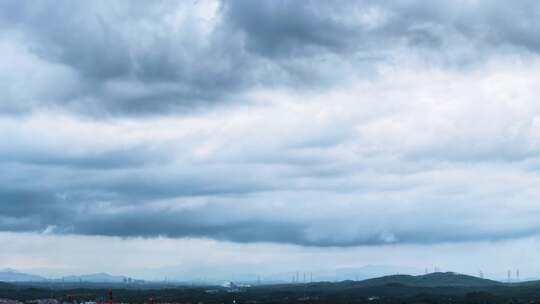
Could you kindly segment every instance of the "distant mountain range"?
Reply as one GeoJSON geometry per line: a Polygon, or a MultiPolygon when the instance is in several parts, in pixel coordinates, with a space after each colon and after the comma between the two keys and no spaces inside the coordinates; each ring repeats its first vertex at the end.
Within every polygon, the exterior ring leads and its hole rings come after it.
{"type": "Polygon", "coordinates": [[[120,283],[125,282],[128,278],[124,276],[116,276],[105,273],[97,273],[95,274],[82,275],[72,276],[66,276],[59,280],[65,282],[78,282],[99,283],[120,283]]]}
{"type": "Polygon", "coordinates": [[[400,274],[408,274],[415,275],[424,273],[425,270],[420,268],[391,265],[368,265],[356,267],[297,269],[285,272],[261,273],[255,272],[258,270],[243,264],[232,264],[217,266],[192,265],[170,266],[151,269],[141,272],[141,275],[148,278],[152,278],[156,281],[162,281],[167,280],[171,282],[196,282],[202,284],[221,284],[222,282],[229,281],[251,283],[260,281],[266,284],[291,282],[298,272],[300,282],[304,280],[304,272],[308,282],[312,277],[314,281],[327,281],[334,282],[348,280],[361,280],[389,275],[400,274]]]}
{"type": "MultiPolygon", "coordinates": [[[[313,283],[313,285],[332,286],[339,289],[344,288],[366,287],[392,285],[401,285],[415,287],[482,287],[500,285],[506,285],[506,283],[467,275],[450,272],[437,272],[423,275],[390,275],[367,279],[359,280],[345,280],[340,282],[334,283],[327,282],[313,283]]],[[[41,276],[23,273],[10,269],[0,271],[0,282],[15,283],[33,282],[54,283],[62,282],[67,283],[124,283],[132,280],[124,276],[116,276],[105,273],[100,273],[84,275],[78,275],[68,276],[58,279],[48,279],[41,276]]],[[[515,285],[537,285],[538,281],[512,283],[515,285]]],[[[350,269],[346,271],[343,271],[349,275],[357,272],[350,269]]],[[[0,286],[3,288],[8,286],[0,286]]]]}
{"type": "Polygon", "coordinates": [[[16,271],[17,270],[9,269],[2,269],[4,270],[0,270],[0,282],[40,282],[47,281],[47,279],[43,277],[36,275],[28,274],[16,271]]]}
{"type": "Polygon", "coordinates": [[[24,273],[11,269],[0,270],[0,282],[62,282],[75,283],[79,282],[92,283],[122,283],[129,279],[128,277],[122,276],[116,276],[105,273],[101,273],[82,275],[78,275],[66,276],[62,278],[58,279],[50,279],[37,275],[30,274],[24,273]]]}

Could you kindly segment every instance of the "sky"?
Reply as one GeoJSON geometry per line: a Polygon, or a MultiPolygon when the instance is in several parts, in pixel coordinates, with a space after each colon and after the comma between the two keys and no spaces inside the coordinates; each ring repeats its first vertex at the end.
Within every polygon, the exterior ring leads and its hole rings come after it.
{"type": "Polygon", "coordinates": [[[266,276],[297,271],[317,271],[377,265],[449,270],[503,279],[508,269],[519,269],[523,277],[540,277],[540,211],[540,21],[539,1],[440,0],[355,1],[215,0],[173,1],[36,1],[0,1],[0,262],[0,266],[51,276],[102,271],[151,279],[166,276],[185,280],[248,273],[266,276]]]}

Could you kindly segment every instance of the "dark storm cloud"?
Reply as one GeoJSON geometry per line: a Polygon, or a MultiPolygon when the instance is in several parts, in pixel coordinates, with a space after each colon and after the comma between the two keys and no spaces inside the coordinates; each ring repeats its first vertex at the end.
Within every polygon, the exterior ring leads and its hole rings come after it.
{"type": "MultiPolygon", "coordinates": [[[[249,64],[243,57],[242,50],[238,48],[234,35],[229,35],[219,28],[210,33],[197,35],[197,29],[191,26],[188,21],[201,22],[195,18],[186,21],[181,32],[163,24],[162,18],[175,9],[173,2],[148,5],[143,2],[120,2],[116,4],[96,3],[79,4],[71,2],[56,3],[54,8],[46,0],[35,3],[4,4],[3,17],[8,30],[21,32],[31,40],[30,50],[43,61],[64,66],[74,71],[79,78],[80,90],[62,100],[53,101],[65,108],[73,109],[81,113],[144,114],[173,110],[178,108],[188,110],[198,104],[205,105],[214,103],[218,98],[225,103],[228,91],[235,91],[247,84],[250,72],[243,67],[249,64]],[[157,16],[147,12],[157,10],[157,16]]],[[[183,9],[193,9],[188,5],[183,9]]]]}
{"type": "MultiPolygon", "coordinates": [[[[474,195],[460,196],[467,189],[449,189],[439,193],[424,195],[422,188],[414,197],[415,188],[407,188],[407,175],[399,177],[399,185],[393,189],[380,183],[359,183],[347,190],[343,189],[343,181],[339,179],[345,172],[330,176],[339,178],[336,185],[331,179],[319,181],[320,175],[309,173],[311,178],[317,176],[316,180],[309,182],[294,177],[265,173],[255,167],[215,168],[201,167],[197,169],[184,166],[181,174],[163,167],[150,167],[143,169],[111,168],[105,171],[83,166],[76,171],[66,171],[66,165],[47,164],[31,165],[33,174],[29,175],[20,165],[2,165],[5,170],[0,188],[1,231],[25,231],[70,234],[152,238],[157,236],[207,238],[239,242],[266,242],[287,243],[308,246],[340,246],[375,245],[397,243],[430,244],[444,242],[484,240],[497,240],[535,235],[540,232],[534,211],[519,215],[520,223],[505,220],[506,215],[494,213],[486,214],[482,208],[469,209],[469,199],[475,199],[474,195]],[[412,208],[397,208],[404,199],[415,203],[412,208]],[[384,200],[369,198],[374,193],[385,196],[384,200]],[[444,212],[438,212],[437,206],[453,206],[444,212]],[[287,204],[275,204],[282,200],[287,204]]],[[[507,210],[517,217],[516,210],[507,210]]]]}
{"type": "MultiPolygon", "coordinates": [[[[286,210],[279,210],[256,212],[252,207],[228,202],[208,202],[179,209],[145,203],[131,204],[89,202],[81,203],[82,197],[74,197],[67,200],[59,198],[47,201],[40,198],[39,203],[24,197],[15,195],[17,199],[25,198],[24,203],[11,202],[13,207],[3,209],[1,229],[5,231],[45,231],[57,233],[130,237],[200,237],[239,242],[271,242],[297,244],[307,246],[340,246],[375,245],[397,243],[430,244],[444,242],[484,240],[500,240],[537,235],[540,229],[537,225],[526,225],[506,231],[506,223],[499,222],[500,230],[484,229],[484,222],[472,224],[455,219],[465,215],[464,210],[453,210],[437,217],[437,223],[424,219],[417,223],[420,214],[408,220],[409,214],[387,214],[384,218],[385,226],[393,226],[389,223],[397,220],[400,224],[392,231],[374,229],[368,215],[356,211],[344,220],[361,219],[360,222],[341,223],[334,220],[295,220],[286,215],[279,215],[286,210]],[[344,236],[343,230],[354,229],[354,234],[344,236]],[[46,212],[38,211],[40,204],[47,204],[46,212]]],[[[2,194],[3,202],[13,198],[14,194],[2,194]]],[[[429,211],[424,216],[434,216],[429,211]]]]}
{"type": "MultiPolygon", "coordinates": [[[[32,95],[27,106],[19,104],[29,100],[13,100],[17,107],[6,107],[5,112],[13,108],[26,111],[36,107],[56,106],[87,114],[141,115],[180,111],[238,100],[237,95],[255,86],[324,86],[347,81],[343,74],[361,73],[380,60],[391,60],[396,46],[407,52],[429,52],[433,58],[456,64],[481,58],[503,46],[513,46],[535,52],[539,50],[537,34],[540,24],[537,20],[538,4],[532,0],[512,4],[487,1],[440,2],[412,1],[240,1],[222,1],[214,17],[187,17],[175,24],[165,20],[174,19],[174,13],[194,10],[198,3],[152,2],[98,2],[85,3],[65,1],[52,3],[45,1],[6,1],[1,4],[0,22],[7,42],[15,34],[19,43],[43,62],[66,68],[73,72],[77,84],[69,94],[48,96],[32,95]],[[463,55],[452,55],[453,49],[470,48],[470,52],[463,55]]],[[[75,86],[61,78],[57,86],[75,86]]],[[[30,82],[27,91],[35,90],[30,82]]]]}

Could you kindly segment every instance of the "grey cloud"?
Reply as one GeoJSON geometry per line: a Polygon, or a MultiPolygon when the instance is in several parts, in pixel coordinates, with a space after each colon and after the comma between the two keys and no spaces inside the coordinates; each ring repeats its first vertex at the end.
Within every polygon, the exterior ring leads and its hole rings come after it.
{"type": "MultiPolygon", "coordinates": [[[[62,178],[62,174],[52,174],[52,168],[41,171],[49,174],[47,178],[25,183],[19,182],[15,191],[4,181],[0,187],[1,227],[2,231],[45,231],[62,234],[99,235],[129,237],[181,237],[208,238],[238,242],[264,242],[287,243],[308,246],[347,246],[401,243],[408,244],[430,244],[443,242],[509,239],[537,235],[540,231],[534,211],[525,215],[510,209],[506,210],[522,219],[518,222],[505,220],[508,214],[491,213],[487,216],[481,207],[469,208],[470,200],[485,199],[484,189],[477,191],[452,187],[445,189],[426,189],[432,176],[401,175],[395,177],[395,186],[391,180],[368,181],[374,176],[367,174],[365,180],[350,181],[350,189],[343,190],[343,174],[311,178],[260,173],[251,181],[247,171],[239,172],[237,168],[191,170],[183,175],[167,169],[154,167],[143,170],[116,169],[111,171],[79,170],[73,175],[78,178],[62,178]],[[438,206],[454,206],[441,213],[438,206]],[[412,202],[410,207],[399,207],[405,202],[412,202]]],[[[501,199],[494,200],[489,203],[501,204],[506,196],[501,199]]],[[[26,176],[10,171],[22,178],[26,176]]]]}
{"type": "MultiPolygon", "coordinates": [[[[421,113],[400,124],[386,113],[400,107],[415,109],[405,99],[423,96],[424,90],[410,95],[390,94],[393,99],[371,116],[382,116],[382,125],[362,131],[370,115],[353,113],[363,107],[374,107],[378,100],[363,102],[373,96],[353,96],[358,103],[346,102],[337,114],[324,107],[318,112],[277,114],[243,113],[219,124],[207,123],[218,116],[192,115],[194,131],[175,137],[193,126],[188,123],[156,125],[163,137],[152,139],[153,123],[144,123],[148,115],[175,115],[219,105],[228,108],[218,114],[231,115],[228,105],[252,101],[241,95],[257,89],[284,88],[313,94],[344,83],[351,77],[370,74],[376,64],[399,65],[399,55],[421,57],[428,66],[449,63],[460,68],[463,61],[479,62],[510,47],[517,54],[538,52],[537,19],[538,5],[531,0],[513,4],[478,1],[465,2],[458,9],[453,2],[401,1],[238,1],[223,1],[214,20],[189,19],[179,29],[164,21],[180,2],[54,2],[1,2],[0,19],[4,35],[0,49],[6,56],[1,63],[13,70],[4,69],[0,110],[12,120],[7,128],[23,132],[4,132],[0,148],[0,230],[150,238],[155,236],[209,238],[239,242],[270,242],[317,246],[344,246],[510,239],[540,234],[536,208],[526,203],[538,201],[537,174],[523,164],[538,155],[534,141],[534,108],[522,107],[532,122],[527,129],[514,131],[524,136],[500,140],[489,138],[476,149],[469,143],[492,135],[480,132],[475,136],[451,133],[456,128],[467,129],[476,118],[466,119],[464,126],[450,123],[427,144],[422,132],[432,127],[429,120],[417,126],[413,123],[429,114],[421,113]],[[56,125],[11,116],[13,112],[30,113],[50,110],[65,110],[77,120],[89,114],[95,118],[80,136],[89,136],[85,142],[72,134],[57,136],[56,125]],[[87,130],[106,125],[105,119],[144,125],[132,134],[135,143],[115,143],[129,127],[92,133],[87,130]],[[91,138],[109,135],[107,147],[91,146],[91,138]],[[507,201],[521,203],[527,214],[510,207],[507,201]],[[196,28],[201,22],[215,25],[207,31],[196,28]],[[39,77],[26,80],[33,69],[43,72],[39,77]],[[484,214],[485,210],[499,208],[508,212],[484,214]],[[322,122],[315,123],[310,115],[321,114],[322,122]],[[521,217],[521,222],[507,221],[509,216],[521,217]],[[20,62],[29,62],[28,66],[16,69],[20,62]],[[485,168],[496,162],[499,170],[485,168]],[[43,140],[37,135],[51,135],[43,140]]],[[[450,111],[461,107],[448,102],[450,111]]],[[[329,98],[327,105],[340,102],[329,98]]],[[[306,102],[300,93],[297,102],[306,102]]],[[[452,115],[445,122],[455,122],[452,115]]],[[[57,118],[43,114],[51,121],[57,118]]]]}
{"type": "MultiPolygon", "coordinates": [[[[365,213],[357,211],[344,217],[304,220],[295,219],[289,215],[279,215],[280,210],[268,213],[263,210],[256,212],[248,206],[221,202],[207,203],[179,210],[160,208],[147,204],[123,209],[109,206],[107,211],[91,203],[83,204],[70,201],[61,206],[49,205],[50,216],[42,212],[27,216],[18,216],[20,211],[10,210],[5,214],[2,229],[9,231],[43,231],[52,226],[55,233],[61,233],[131,237],[154,237],[158,236],[208,238],[238,242],[266,242],[287,243],[311,246],[341,246],[376,245],[397,243],[430,244],[443,242],[489,240],[500,240],[538,235],[540,228],[528,221],[521,225],[512,225],[510,231],[504,222],[497,228],[483,221],[467,224],[467,218],[476,218],[478,214],[465,216],[464,209],[449,211],[445,214],[427,213],[422,221],[418,222],[418,217],[410,218],[410,214],[401,212],[391,213],[379,218],[384,221],[377,224],[368,219],[374,214],[367,209],[365,213]]],[[[302,204],[309,209],[310,204],[302,204]]],[[[311,211],[317,214],[322,211],[311,211]]]]}
{"type": "Polygon", "coordinates": [[[304,56],[308,54],[316,55],[322,51],[328,50],[341,51],[349,43],[357,37],[357,30],[351,25],[347,25],[335,20],[344,15],[344,10],[352,4],[338,1],[333,3],[325,2],[318,3],[312,2],[303,3],[291,1],[267,1],[256,3],[249,1],[226,1],[226,17],[232,26],[236,27],[246,34],[246,40],[250,49],[257,53],[270,57],[281,57],[304,56]]]}
{"type": "MultiPolygon", "coordinates": [[[[354,133],[356,124],[339,125],[333,142],[332,137],[326,122],[343,121],[340,116],[314,124],[309,115],[303,125],[295,121],[307,117],[291,116],[295,127],[288,128],[290,120],[277,120],[272,115],[259,121],[265,128],[246,126],[240,130],[219,130],[220,124],[202,127],[174,140],[146,140],[152,132],[132,141],[112,143],[124,135],[124,128],[96,132],[95,137],[106,133],[110,138],[105,148],[91,138],[80,148],[69,133],[50,140],[32,142],[40,134],[39,120],[20,120],[18,126],[22,131],[15,134],[5,131],[0,164],[0,230],[151,238],[156,236],[207,238],[240,242],[265,242],[288,243],[310,246],[346,246],[400,243],[428,244],[461,241],[500,240],[537,235],[540,231],[537,219],[538,208],[530,204],[540,198],[537,172],[531,172],[512,163],[495,164],[486,156],[484,161],[447,163],[455,158],[453,151],[429,151],[438,156],[426,155],[409,158],[408,149],[390,141],[377,144],[383,131],[361,136],[354,133]],[[191,154],[202,144],[214,146],[214,152],[199,159],[191,154]],[[379,147],[373,151],[354,150],[356,145],[379,147]],[[522,208],[512,208],[512,202],[522,204],[522,208]],[[521,218],[519,222],[511,221],[511,217],[521,218]],[[246,135],[245,129],[257,131],[246,135]],[[136,144],[142,140],[149,145],[136,144]],[[208,133],[199,133],[208,128],[208,133]]],[[[470,145],[467,139],[446,134],[427,145],[434,148],[454,146],[465,153],[470,145]],[[463,139],[447,144],[446,139],[463,139]]],[[[484,154],[494,154],[501,144],[489,136],[484,154]]],[[[423,130],[403,123],[402,128],[412,133],[423,130]]],[[[532,143],[527,129],[521,149],[532,143]]],[[[84,128],[72,122],[75,133],[84,128]]],[[[157,120],[161,127],[158,134],[169,126],[157,120]]],[[[508,152],[521,156],[519,147],[508,152]]]]}
{"type": "MultiPolygon", "coordinates": [[[[400,1],[312,1],[301,3],[290,1],[224,1],[214,20],[188,19],[179,30],[164,21],[175,9],[176,2],[93,2],[89,3],[55,2],[54,7],[48,1],[26,2],[4,1],[0,18],[5,32],[19,33],[24,47],[44,62],[61,66],[76,74],[78,84],[70,94],[45,96],[35,93],[26,107],[19,104],[29,100],[14,100],[4,111],[54,106],[98,117],[105,115],[140,115],[188,111],[218,104],[226,104],[240,98],[239,94],[258,86],[268,87],[292,85],[309,89],[342,83],[351,75],[374,72],[369,68],[383,59],[392,61],[396,47],[414,53],[418,48],[440,62],[453,62],[458,65],[466,61],[478,60],[502,46],[512,46],[538,52],[537,29],[540,25],[537,21],[538,6],[533,0],[513,4],[482,1],[462,3],[459,7],[450,2],[400,1]],[[198,24],[215,24],[210,31],[204,32],[197,29],[198,24]],[[470,49],[464,53],[457,50],[470,49]]],[[[61,86],[74,86],[65,79],[59,79],[61,86]]],[[[184,4],[184,10],[193,9],[194,4],[184,4]]],[[[35,85],[30,82],[28,90],[32,93],[35,85]]]]}
{"type": "MultiPolygon", "coordinates": [[[[44,61],[62,65],[76,72],[81,79],[81,87],[77,93],[62,100],[55,101],[61,107],[75,110],[81,113],[100,115],[113,114],[142,114],[168,111],[177,108],[188,110],[198,104],[204,105],[213,104],[217,98],[224,102],[229,91],[234,91],[243,86],[250,74],[249,70],[242,71],[246,63],[241,51],[235,44],[235,38],[217,29],[199,37],[188,32],[196,30],[187,28],[180,32],[165,26],[162,18],[175,9],[172,2],[162,2],[151,7],[143,3],[121,2],[112,5],[101,2],[82,4],[65,2],[52,9],[49,2],[40,2],[32,4],[21,3],[15,8],[8,7],[4,12],[17,11],[17,20],[10,20],[11,30],[23,32],[32,41],[31,50],[44,61]],[[144,13],[152,10],[159,10],[157,15],[144,13]],[[119,91],[117,82],[123,86],[119,91]]],[[[189,27],[189,21],[183,25],[189,27]]]]}

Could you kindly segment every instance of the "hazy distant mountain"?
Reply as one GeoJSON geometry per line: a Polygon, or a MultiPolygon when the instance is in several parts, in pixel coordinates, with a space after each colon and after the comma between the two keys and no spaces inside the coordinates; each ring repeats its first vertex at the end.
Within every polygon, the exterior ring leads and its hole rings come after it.
{"type": "Polygon", "coordinates": [[[257,273],[253,269],[241,264],[230,265],[217,267],[191,266],[170,266],[162,268],[153,269],[142,274],[142,276],[156,280],[163,280],[167,277],[170,281],[183,282],[220,283],[224,281],[247,282],[256,282],[260,280],[263,283],[284,283],[291,282],[298,272],[299,278],[299,282],[304,282],[304,275],[307,283],[313,279],[313,282],[327,281],[332,282],[348,280],[361,280],[395,274],[406,274],[415,275],[423,273],[424,269],[403,266],[387,265],[369,265],[357,267],[346,267],[334,269],[330,268],[326,269],[322,268],[316,269],[303,269],[293,270],[286,272],[264,273],[257,273]],[[238,269],[249,269],[253,272],[238,271],[238,269]]]}
{"type": "Polygon", "coordinates": [[[459,287],[481,287],[497,285],[502,285],[503,283],[487,279],[484,279],[472,276],[450,272],[439,272],[423,275],[414,276],[408,275],[394,275],[365,280],[358,283],[361,286],[377,286],[389,284],[399,284],[418,287],[439,287],[443,286],[448,287],[448,286],[459,287]]]}
{"type": "MultiPolygon", "coordinates": [[[[306,269],[298,271],[298,278],[300,283],[304,281],[304,273],[306,282],[310,282],[312,278],[314,282],[336,282],[348,280],[355,280],[357,281],[372,278],[401,273],[414,275],[422,273],[423,269],[390,265],[367,265],[359,267],[351,267],[332,269],[306,269]]],[[[216,272],[220,274],[220,278],[235,281],[255,282],[259,277],[263,283],[275,283],[280,282],[284,283],[293,281],[293,277],[296,277],[297,271],[279,272],[268,274],[263,274],[259,275],[255,273],[249,274],[243,274],[235,273],[234,269],[226,271],[216,272]]],[[[188,275],[184,277],[190,277],[188,275]]]]}
{"type": "MultiPolygon", "coordinates": [[[[402,274],[415,275],[420,274],[424,271],[418,268],[390,265],[365,265],[367,266],[355,267],[350,267],[333,269],[323,270],[317,270],[313,272],[313,279],[318,282],[325,281],[334,282],[339,281],[352,280],[357,281],[389,275],[402,274]]],[[[290,278],[296,273],[288,273],[288,275],[281,274],[273,276],[275,278],[290,278]]],[[[303,272],[299,272],[301,276],[300,280],[303,281],[303,272]]],[[[308,281],[310,277],[310,272],[306,272],[308,281]]],[[[286,280],[290,282],[290,279],[286,280]]]]}
{"type": "Polygon", "coordinates": [[[67,276],[62,279],[65,282],[78,282],[99,283],[122,283],[128,278],[124,276],[116,276],[105,273],[97,273],[95,274],[79,275],[67,276]]]}
{"type": "Polygon", "coordinates": [[[40,282],[47,281],[47,279],[43,277],[36,275],[28,274],[16,271],[17,270],[9,269],[2,269],[4,270],[0,270],[0,281],[3,282],[40,282]]]}
{"type": "Polygon", "coordinates": [[[417,268],[391,265],[367,265],[362,267],[350,268],[340,268],[334,271],[337,280],[343,280],[347,279],[354,280],[361,280],[378,277],[392,275],[400,274],[415,275],[421,274],[423,271],[417,268]]]}

